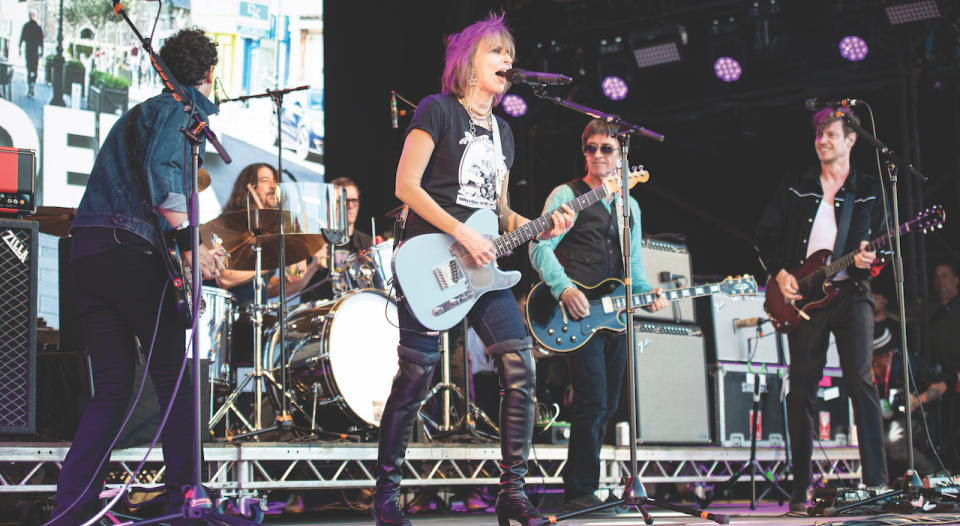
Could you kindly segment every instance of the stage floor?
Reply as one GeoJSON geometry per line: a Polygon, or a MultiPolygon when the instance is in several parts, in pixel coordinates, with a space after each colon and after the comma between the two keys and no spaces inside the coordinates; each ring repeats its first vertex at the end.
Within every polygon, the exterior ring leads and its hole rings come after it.
{"type": "MultiPolygon", "coordinates": [[[[745,525],[800,525],[855,524],[859,525],[876,524],[960,524],[960,515],[942,514],[882,515],[833,517],[787,516],[787,504],[760,502],[756,510],[749,510],[749,501],[715,503],[709,508],[710,512],[727,514],[730,518],[730,524],[745,525]]],[[[278,518],[267,518],[263,523],[292,526],[365,525],[374,524],[367,514],[359,512],[325,512],[278,518]]],[[[496,514],[490,513],[424,513],[409,516],[416,526],[437,526],[453,524],[460,526],[475,526],[497,524],[496,514]]],[[[557,524],[585,526],[628,526],[645,524],[640,514],[635,512],[614,517],[578,517],[557,524]]],[[[717,524],[711,521],[670,511],[650,509],[655,525],[668,526],[717,524]]]]}

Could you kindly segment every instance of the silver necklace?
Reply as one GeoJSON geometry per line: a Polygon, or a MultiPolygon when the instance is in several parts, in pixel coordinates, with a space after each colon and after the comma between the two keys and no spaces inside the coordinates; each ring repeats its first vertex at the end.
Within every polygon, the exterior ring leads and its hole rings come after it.
{"type": "Polygon", "coordinates": [[[492,126],[491,120],[492,118],[492,112],[484,117],[482,118],[474,112],[474,111],[466,101],[462,98],[459,99],[461,105],[468,111],[470,131],[473,136],[476,136],[476,127],[475,122],[481,124],[486,130],[491,130],[492,126]]]}

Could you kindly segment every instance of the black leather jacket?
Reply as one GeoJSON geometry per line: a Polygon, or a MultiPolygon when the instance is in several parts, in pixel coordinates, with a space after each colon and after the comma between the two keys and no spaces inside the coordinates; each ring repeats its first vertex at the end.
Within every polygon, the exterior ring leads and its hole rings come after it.
{"type": "MultiPolygon", "coordinates": [[[[755,248],[762,265],[770,276],[776,276],[780,269],[789,269],[803,264],[814,219],[823,196],[819,166],[815,166],[799,175],[786,178],[778,188],[773,198],[766,207],[756,229],[755,248]]],[[[869,176],[851,168],[851,172],[843,186],[835,196],[835,216],[839,224],[842,203],[847,192],[853,192],[855,203],[850,227],[841,256],[859,249],[860,241],[869,241],[883,233],[883,210],[880,184],[875,177],[869,176]]],[[[853,278],[860,279],[867,277],[868,271],[851,266],[848,270],[853,278]]]]}

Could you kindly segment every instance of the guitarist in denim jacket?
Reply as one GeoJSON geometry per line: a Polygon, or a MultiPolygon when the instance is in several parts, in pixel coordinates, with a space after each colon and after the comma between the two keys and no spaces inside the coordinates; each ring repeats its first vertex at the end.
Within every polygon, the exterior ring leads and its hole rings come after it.
{"type": "MultiPolygon", "coordinates": [[[[880,404],[871,369],[875,304],[868,279],[876,254],[865,249],[870,239],[884,233],[881,189],[876,179],[854,169],[850,163],[850,152],[857,139],[856,133],[834,114],[837,110],[826,108],[815,114],[812,120],[819,166],[784,180],[765,209],[756,230],[756,249],[761,262],[768,274],[775,277],[780,292],[786,301],[802,300],[798,279],[790,270],[803,264],[809,256],[821,249],[831,250],[836,256],[857,252],[852,265],[833,277],[839,294],[824,307],[809,313],[810,319],[799,324],[789,335],[790,364],[787,403],[794,481],[790,504],[791,512],[804,512],[812,479],[811,465],[816,397],[826,360],[829,332],[835,336],[846,388],[852,398],[859,439],[863,483],[874,488],[887,482],[887,469],[883,446],[880,404]]],[[[842,111],[857,119],[846,107],[842,111]]]]}
{"type": "MultiPolygon", "coordinates": [[[[625,335],[601,330],[570,356],[574,396],[566,467],[563,471],[565,511],[573,511],[601,504],[594,493],[599,487],[600,462],[599,455],[608,421],[617,408],[627,356],[625,335]]],[[[588,299],[573,282],[592,286],[609,277],[624,278],[624,273],[616,204],[617,194],[581,210],[570,231],[563,235],[530,244],[530,260],[556,299],[561,301],[569,316],[576,321],[589,313],[588,299]]],[[[619,144],[615,138],[618,128],[598,118],[588,123],[582,134],[580,145],[586,161],[586,176],[553,189],[543,209],[550,210],[602,184],[604,178],[614,170],[619,156],[619,144]]],[[[640,210],[637,201],[630,197],[633,294],[651,291],[641,259],[642,235],[640,225],[640,210]]],[[[655,311],[667,306],[667,300],[660,295],[648,309],[655,311]]]]}
{"type": "MultiPolygon", "coordinates": [[[[168,491],[167,512],[179,510],[185,498],[180,488],[191,483],[193,462],[191,420],[193,413],[190,370],[186,371],[175,393],[174,389],[185,353],[184,322],[175,305],[173,288],[160,251],[166,250],[160,231],[178,230],[178,245],[190,239],[190,229],[186,227],[188,188],[184,187],[183,161],[189,158],[189,145],[180,130],[188,117],[168,89],[124,114],[113,127],[100,150],[72,226],[73,241],[70,257],[77,311],[85,330],[85,343],[90,356],[95,394],[84,414],[62,467],[51,525],[78,525],[101,509],[96,496],[102,488],[106,471],[97,467],[107,454],[125,416],[133,387],[137,353],[134,338],[139,339],[145,353],[152,347],[149,371],[162,407],[175,398],[161,437],[166,468],[164,479],[168,491]],[[142,166],[130,167],[128,141],[136,140],[142,166]],[[144,196],[135,169],[146,181],[152,195],[144,196]]],[[[166,39],[159,55],[195,102],[202,121],[218,110],[208,98],[211,92],[214,67],[218,60],[216,44],[199,29],[185,29],[166,39]]],[[[195,260],[189,251],[181,252],[185,262],[198,261],[204,279],[216,278],[223,264],[202,246],[195,260]]]]}

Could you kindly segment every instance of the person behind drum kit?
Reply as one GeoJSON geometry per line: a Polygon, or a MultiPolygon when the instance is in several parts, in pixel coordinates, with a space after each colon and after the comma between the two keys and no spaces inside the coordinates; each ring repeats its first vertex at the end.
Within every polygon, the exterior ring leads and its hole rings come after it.
{"type": "MultiPolygon", "coordinates": [[[[617,408],[627,356],[625,335],[602,331],[569,357],[574,392],[567,460],[563,473],[564,485],[564,510],[573,511],[602,504],[595,494],[599,487],[600,464],[599,455],[608,421],[617,408]]],[[[579,319],[589,314],[589,301],[573,280],[590,287],[608,277],[624,277],[617,197],[613,195],[581,211],[569,232],[550,240],[531,243],[529,251],[532,264],[558,301],[562,302],[570,318],[579,319]]],[[[549,210],[599,186],[607,175],[615,171],[620,149],[616,138],[617,126],[595,118],[588,123],[581,135],[581,150],[585,159],[586,175],[555,188],[544,205],[544,210],[549,210]]],[[[634,293],[654,292],[660,294],[662,290],[652,288],[647,282],[640,249],[642,240],[639,203],[631,197],[631,265],[634,293]]],[[[650,307],[651,312],[667,306],[666,299],[660,295],[650,307]]]]}
{"type": "MultiPolygon", "coordinates": [[[[179,510],[185,498],[180,487],[192,483],[193,453],[191,371],[186,369],[175,392],[185,353],[184,323],[175,306],[175,294],[160,251],[165,249],[159,230],[173,231],[185,262],[198,261],[203,278],[214,278],[223,264],[202,245],[195,260],[189,250],[192,230],[187,226],[187,197],[192,189],[184,186],[184,153],[189,148],[181,129],[186,118],[182,106],[168,89],[133,108],[117,121],[100,149],[72,226],[71,268],[75,290],[76,311],[84,327],[84,336],[92,367],[94,395],[83,416],[61,470],[51,525],[77,525],[99,511],[98,498],[107,470],[101,469],[126,413],[133,388],[136,357],[135,336],[149,352],[149,370],[161,407],[174,400],[161,434],[168,513],[179,510]],[[151,195],[143,195],[141,181],[151,195]]],[[[216,43],[207,38],[202,30],[194,28],[180,31],[166,39],[159,54],[192,99],[201,121],[218,111],[209,98],[218,57],[216,43]]],[[[200,143],[200,160],[205,147],[200,143]]]]}
{"type": "MultiPolygon", "coordinates": [[[[808,490],[812,481],[811,463],[816,395],[826,361],[829,333],[834,332],[845,384],[852,399],[858,431],[863,484],[878,488],[887,482],[887,468],[883,445],[880,404],[871,366],[875,304],[870,292],[869,270],[877,255],[864,249],[870,238],[884,232],[880,182],[850,165],[850,154],[858,135],[829,107],[813,115],[814,143],[819,165],[784,180],[763,212],[756,230],[755,247],[765,271],[775,278],[785,301],[801,300],[798,281],[787,269],[800,266],[809,256],[824,248],[838,254],[856,253],[853,264],[833,279],[839,294],[823,308],[809,312],[810,319],[802,322],[789,333],[790,371],[787,406],[793,465],[794,482],[790,502],[791,512],[804,512],[809,499],[808,490]],[[846,240],[842,247],[834,247],[838,237],[846,240]]],[[[857,117],[847,108],[841,110],[856,121],[857,117]]]]}
{"type": "MultiPolygon", "coordinates": [[[[278,179],[276,170],[268,163],[255,163],[245,167],[238,175],[229,198],[223,209],[223,213],[240,212],[249,209],[275,209],[278,205],[277,189],[278,179]]],[[[251,270],[237,270],[228,268],[220,273],[216,281],[217,286],[229,290],[234,296],[238,304],[245,304],[252,301],[254,297],[253,279],[256,273],[251,270]]],[[[321,267],[318,260],[309,262],[305,261],[296,263],[290,267],[298,269],[297,273],[286,272],[288,282],[286,289],[287,297],[300,291],[321,267]]],[[[263,300],[279,295],[279,279],[275,277],[267,281],[263,300]]],[[[268,270],[264,272],[265,276],[272,273],[268,270]]],[[[316,254],[323,255],[323,249],[316,254]]]]}
{"type": "MultiPolygon", "coordinates": [[[[364,250],[370,249],[373,244],[373,237],[355,228],[360,206],[360,193],[357,184],[347,177],[339,177],[329,182],[344,191],[346,196],[347,224],[347,234],[348,240],[345,244],[336,246],[334,253],[334,265],[345,273],[344,264],[351,257],[364,250]]],[[[302,301],[311,301],[331,299],[335,296],[335,288],[339,292],[344,292],[352,286],[349,276],[345,276],[335,287],[333,283],[319,283],[330,276],[327,263],[328,253],[326,249],[317,254],[316,261],[320,266],[319,271],[305,278],[303,289],[310,289],[302,295],[302,301]]]]}
{"type": "MultiPolygon", "coordinates": [[[[514,56],[514,41],[500,16],[492,14],[448,38],[441,94],[429,95],[421,101],[406,132],[396,177],[396,196],[410,208],[401,240],[425,233],[445,232],[453,237],[479,266],[493,263],[497,254],[491,241],[463,223],[477,209],[493,209],[498,213],[500,230],[512,231],[529,221],[509,208],[507,196],[509,169],[514,159],[513,135],[507,123],[491,113],[510,86],[499,73],[511,68],[514,56]]],[[[501,525],[512,519],[524,523],[541,516],[526,497],[524,483],[534,421],[534,367],[531,353],[532,341],[525,329],[521,313],[510,290],[497,290],[481,295],[467,316],[495,362],[502,388],[500,417],[502,469],[496,511],[501,525]]],[[[397,290],[400,342],[398,346],[399,368],[381,419],[375,489],[372,513],[378,525],[410,525],[410,521],[403,515],[398,499],[407,444],[421,402],[430,384],[435,366],[440,359],[438,333],[422,326],[409,309],[402,290],[397,290]]],[[[554,227],[542,235],[546,239],[565,232],[574,219],[570,208],[552,215],[554,227]]]]}

